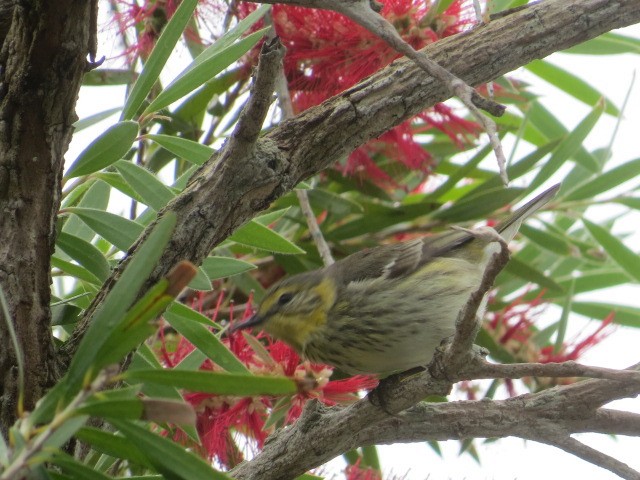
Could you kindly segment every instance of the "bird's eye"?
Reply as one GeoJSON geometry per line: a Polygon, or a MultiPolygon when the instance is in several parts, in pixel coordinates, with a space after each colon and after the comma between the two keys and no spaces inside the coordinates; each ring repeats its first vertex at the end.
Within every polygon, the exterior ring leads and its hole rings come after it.
{"type": "Polygon", "coordinates": [[[293,298],[293,293],[287,292],[288,293],[283,293],[278,299],[278,304],[280,305],[284,305],[290,302],[293,298]]]}

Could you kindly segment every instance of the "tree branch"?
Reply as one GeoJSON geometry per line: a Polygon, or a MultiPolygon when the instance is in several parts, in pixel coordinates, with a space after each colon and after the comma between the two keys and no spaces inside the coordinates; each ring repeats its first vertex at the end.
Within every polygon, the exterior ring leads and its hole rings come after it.
{"type": "MultiPolygon", "coordinates": [[[[199,265],[212,249],[226,238],[236,229],[303,180],[317,173],[365,142],[449,96],[448,89],[407,60],[399,60],[339,95],[282,123],[257,141],[251,155],[244,157],[226,151],[213,157],[200,172],[198,179],[165,208],[177,214],[179,222],[173,237],[147,284],[151,285],[167,272],[178,260],[187,259],[199,265]]],[[[484,83],[533,60],[592,38],[604,32],[640,21],[640,11],[637,7],[637,0],[620,0],[605,2],[598,0],[551,0],[532,5],[528,8],[464,34],[447,38],[424,49],[428,56],[471,85],[484,83]]],[[[87,325],[87,320],[117,279],[126,259],[107,282],[62,350],[65,363],[71,357],[87,325]]],[[[129,253],[134,256],[140,242],[147,236],[146,231],[129,253]]]]}
{"type": "Polygon", "coordinates": [[[544,363],[494,364],[481,359],[477,359],[461,371],[461,377],[467,376],[471,379],[520,378],[531,376],[542,377],[584,377],[634,382],[640,382],[640,372],[635,370],[620,370],[582,365],[572,361],[560,363],[544,363]]]}
{"type": "Polygon", "coordinates": [[[25,363],[24,408],[31,410],[45,391],[55,383],[58,375],[52,334],[50,305],[51,293],[50,259],[54,249],[57,212],[59,208],[64,157],[77,119],[74,108],[85,70],[91,35],[92,2],[30,0],[26,2],[2,0],[0,6],[0,282],[8,303],[9,318],[0,320],[0,433],[5,433],[16,417],[18,396],[16,356],[7,328],[8,322],[12,322],[25,363]]]}
{"type": "Polygon", "coordinates": [[[624,479],[631,480],[640,480],[640,472],[630,468],[628,465],[614,458],[588,446],[571,437],[567,436],[562,438],[549,438],[545,443],[554,446],[596,465],[608,470],[624,479]]]}

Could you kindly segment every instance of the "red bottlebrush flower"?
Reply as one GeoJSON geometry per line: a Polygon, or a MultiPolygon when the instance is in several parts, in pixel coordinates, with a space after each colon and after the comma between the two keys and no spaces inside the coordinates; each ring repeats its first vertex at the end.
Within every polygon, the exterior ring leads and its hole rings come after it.
{"type": "MultiPolygon", "coordinates": [[[[576,338],[563,344],[557,351],[555,345],[549,344],[541,346],[535,341],[534,337],[538,330],[534,327],[543,306],[543,292],[531,301],[524,301],[522,297],[514,301],[499,312],[489,313],[489,319],[484,325],[485,330],[511,355],[516,362],[535,362],[544,363],[576,360],[590,348],[597,344],[611,333],[611,324],[613,320],[613,314],[606,317],[597,328],[595,332],[582,339],[576,338]]],[[[535,379],[535,388],[545,388],[558,383],[570,383],[572,379],[535,379]]],[[[505,385],[510,395],[515,396],[516,392],[512,381],[506,381],[505,385]]],[[[524,379],[525,383],[531,384],[531,379],[524,379]]]]}
{"type": "MultiPolygon", "coordinates": [[[[144,58],[148,57],[162,31],[177,9],[180,4],[180,0],[113,0],[113,18],[117,27],[118,35],[132,42],[125,50],[124,54],[130,64],[134,62],[138,55],[144,58]]],[[[222,9],[215,0],[199,0],[195,13],[196,19],[202,20],[206,19],[221,23],[222,9]]],[[[202,43],[201,38],[189,26],[185,32],[185,37],[191,42],[202,43]]]]}
{"type": "Polygon", "coordinates": [[[359,459],[352,465],[348,465],[345,469],[345,476],[346,480],[381,480],[381,475],[379,471],[370,467],[361,467],[361,458],[357,458],[359,459]]]}
{"type": "MultiPolygon", "coordinates": [[[[276,375],[290,377],[298,386],[298,392],[289,398],[286,412],[283,418],[286,423],[292,422],[299,417],[305,402],[312,397],[328,405],[357,401],[359,391],[373,388],[377,383],[376,379],[362,375],[336,381],[329,380],[333,370],[328,366],[304,363],[292,348],[280,341],[272,341],[262,333],[252,341],[247,341],[248,336],[239,331],[223,337],[222,341],[247,368],[251,372],[258,375],[276,375]]],[[[265,423],[279,399],[271,397],[230,397],[197,392],[188,392],[183,396],[196,410],[198,431],[203,445],[194,445],[183,432],[179,431],[174,434],[175,439],[190,446],[204,456],[216,460],[226,467],[232,467],[243,459],[243,451],[237,446],[234,431],[243,436],[250,450],[261,448],[269,431],[265,427],[265,423]]],[[[170,353],[164,333],[161,329],[160,356],[169,369],[181,362],[194,348],[186,339],[180,337],[170,353]]],[[[217,318],[226,293],[221,290],[212,317],[217,318]]],[[[199,368],[218,371],[223,369],[207,359],[199,368]]],[[[251,313],[251,296],[240,320],[246,319],[251,313]]],[[[203,303],[201,295],[193,301],[195,307],[201,308],[203,303]]],[[[229,308],[229,316],[233,319],[233,308],[229,308]]]]}
{"type": "Polygon", "coordinates": [[[593,333],[582,339],[577,337],[567,343],[564,343],[557,352],[553,346],[545,346],[540,351],[540,357],[538,361],[542,363],[561,362],[572,360],[575,361],[588,350],[599,343],[612,333],[612,324],[615,314],[612,312],[603,320],[593,333]]]}
{"type": "MultiPolygon", "coordinates": [[[[319,104],[328,98],[342,92],[401,56],[380,38],[337,12],[276,4],[273,8],[273,20],[276,31],[287,51],[284,61],[284,68],[294,108],[298,112],[319,104]]],[[[455,143],[460,144],[469,136],[475,136],[479,131],[478,126],[455,115],[451,108],[440,104],[391,130],[353,152],[341,170],[352,175],[360,174],[384,186],[397,186],[390,175],[375,162],[378,155],[394,160],[410,170],[428,172],[431,165],[431,156],[414,137],[434,127],[449,135],[455,143]]],[[[419,49],[444,37],[461,32],[474,22],[470,1],[456,0],[440,15],[430,18],[429,9],[433,2],[422,0],[383,0],[381,15],[394,25],[400,35],[415,48],[419,49]]],[[[256,7],[241,2],[238,15],[242,17],[256,7]]]]}
{"type": "Polygon", "coordinates": [[[133,54],[139,54],[145,57],[149,55],[162,30],[177,8],[179,3],[175,0],[144,0],[140,3],[134,0],[129,1],[123,0],[115,0],[114,17],[120,35],[125,35],[128,30],[135,29],[135,43],[126,49],[125,54],[128,58],[133,54]]]}

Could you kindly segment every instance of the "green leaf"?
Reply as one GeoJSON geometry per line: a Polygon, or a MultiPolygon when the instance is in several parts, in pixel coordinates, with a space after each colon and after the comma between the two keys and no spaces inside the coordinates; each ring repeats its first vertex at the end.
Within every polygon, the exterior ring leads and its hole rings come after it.
{"type": "Polygon", "coordinates": [[[626,36],[615,33],[609,32],[594,39],[581,43],[562,52],[565,53],[591,55],[610,55],[628,53],[640,53],[640,41],[636,38],[626,36]]]}
{"type": "Polygon", "coordinates": [[[102,281],[106,280],[110,274],[111,269],[106,259],[100,250],[92,244],[82,239],[64,232],[60,232],[57,236],[56,241],[56,246],[58,247],[88,271],[102,281]]]}
{"type": "Polygon", "coordinates": [[[165,185],[153,174],[144,168],[129,162],[123,160],[116,163],[116,168],[129,185],[137,192],[143,200],[143,202],[154,210],[159,211],[171,201],[175,195],[170,188],[165,185]]]}
{"type": "Polygon", "coordinates": [[[138,398],[130,398],[128,399],[107,399],[101,400],[95,399],[86,403],[78,409],[79,413],[90,415],[95,417],[125,419],[138,419],[142,418],[144,408],[142,399],[138,398]]]}
{"type": "Polygon", "coordinates": [[[82,310],[80,307],[74,305],[68,304],[60,304],[62,305],[51,306],[51,326],[66,325],[70,325],[76,323],[82,310]]]}
{"type": "Polygon", "coordinates": [[[142,199],[130,186],[122,177],[118,172],[115,171],[111,172],[97,172],[94,176],[104,181],[127,196],[131,198],[140,203],[144,203],[142,199]]]}
{"type": "Polygon", "coordinates": [[[640,210],[640,198],[636,197],[628,197],[624,198],[619,198],[615,200],[615,202],[626,206],[632,209],[639,210],[640,210]]]}
{"type": "Polygon", "coordinates": [[[570,201],[590,199],[601,193],[606,192],[629,180],[636,178],[640,173],[640,158],[630,161],[601,174],[581,184],[564,196],[563,200],[570,201]]]}
{"type": "Polygon", "coordinates": [[[85,268],[63,259],[56,254],[51,257],[51,267],[59,269],[66,274],[70,276],[97,286],[101,286],[104,280],[99,279],[99,278],[85,268]]]}
{"type": "MultiPolygon", "coordinates": [[[[100,180],[96,180],[91,183],[90,189],[89,187],[83,196],[77,204],[79,207],[96,209],[101,210],[106,210],[109,203],[111,189],[108,184],[100,180]]],[[[95,236],[95,232],[79,219],[74,216],[71,216],[65,220],[62,230],[67,233],[78,237],[90,242],[95,236]]]]}
{"type": "Polygon", "coordinates": [[[232,373],[249,374],[249,372],[245,365],[204,325],[208,319],[200,314],[182,304],[174,303],[171,307],[164,315],[165,320],[170,324],[182,335],[201,351],[210,359],[225,370],[232,373]],[[198,321],[193,321],[196,316],[203,317],[198,321]]]}
{"type": "Polygon", "coordinates": [[[431,199],[437,200],[447,193],[452,190],[459,181],[467,176],[469,172],[476,169],[477,165],[492,152],[492,147],[489,144],[481,149],[470,159],[463,165],[461,165],[449,175],[446,181],[427,196],[431,199]]]}
{"type": "MultiPolygon", "coordinates": [[[[207,48],[216,50],[215,55],[207,55],[206,59],[199,61],[200,56],[188,67],[175,78],[150,104],[143,113],[146,114],[157,111],[173,103],[202,85],[239,59],[262,39],[269,27],[267,27],[251,34],[226,48],[221,49],[214,44],[207,48]]],[[[207,54],[206,49],[201,56],[207,54]]]]}
{"type": "Polygon", "coordinates": [[[199,267],[195,276],[188,285],[188,287],[194,290],[204,291],[208,291],[212,290],[212,286],[211,281],[206,273],[203,269],[199,267]]]}
{"type": "Polygon", "coordinates": [[[608,303],[588,302],[582,302],[574,301],[571,306],[574,312],[592,319],[602,320],[612,313],[614,314],[614,323],[631,327],[640,328],[640,308],[624,305],[620,305],[608,303]]]}
{"type": "Polygon", "coordinates": [[[113,164],[127,153],[131,147],[138,133],[138,123],[130,121],[123,121],[114,125],[108,129],[92,142],[77,158],[66,173],[65,178],[71,178],[89,174],[95,172],[113,164]]]}
{"type": "Polygon", "coordinates": [[[379,472],[381,471],[381,467],[378,454],[377,449],[375,445],[371,445],[362,447],[362,452],[363,466],[369,467],[374,469],[379,472]]]}
{"type": "Polygon", "coordinates": [[[79,462],[69,455],[57,452],[51,457],[51,462],[61,468],[63,472],[71,475],[74,480],[110,480],[112,478],[96,470],[91,467],[79,462]]]}
{"type": "MultiPolygon", "coordinates": [[[[100,368],[118,362],[130,351],[136,347],[149,336],[155,332],[157,327],[154,322],[157,318],[181,291],[184,285],[179,285],[179,289],[170,283],[171,274],[162,279],[146,292],[142,298],[135,303],[117,323],[108,334],[106,339],[96,355],[95,368],[100,368]]],[[[183,271],[173,277],[179,279],[186,273],[193,274],[193,266],[180,266],[183,271]]]]}
{"type": "Polygon", "coordinates": [[[134,117],[148,95],[159,76],[173,50],[181,36],[189,20],[197,5],[198,0],[183,0],[163,30],[151,53],[144,66],[143,70],[131,90],[125,104],[121,117],[122,120],[128,120],[134,117]]]}
{"type": "MultiPolygon", "coordinates": [[[[525,175],[532,171],[536,164],[542,160],[547,155],[555,149],[559,142],[558,140],[545,143],[537,149],[519,160],[507,166],[507,175],[511,182],[525,175]]],[[[499,175],[495,175],[494,177],[482,183],[471,192],[470,195],[475,195],[483,191],[501,187],[503,183],[499,175]]]]}
{"type": "Polygon", "coordinates": [[[254,220],[252,220],[241,227],[227,239],[245,245],[272,252],[286,254],[301,254],[305,252],[294,244],[277,233],[254,220]]]}
{"type": "Polygon", "coordinates": [[[352,213],[363,213],[363,206],[356,202],[328,190],[317,188],[315,188],[307,191],[310,203],[313,207],[319,210],[327,210],[334,214],[342,217],[352,213]]]}
{"type": "Polygon", "coordinates": [[[575,158],[585,168],[595,173],[599,172],[601,166],[595,161],[588,164],[582,162],[580,157],[574,156],[582,146],[583,142],[595,126],[604,110],[604,101],[599,101],[592,110],[568,135],[558,146],[548,161],[540,170],[534,179],[530,184],[528,191],[532,191],[550,178],[554,173],[560,169],[565,162],[571,158],[575,158]]]}
{"type": "Polygon", "coordinates": [[[520,226],[519,232],[531,241],[541,248],[563,256],[571,255],[574,249],[567,240],[558,235],[542,230],[538,229],[526,224],[520,226]]]}
{"type": "Polygon", "coordinates": [[[215,470],[206,462],[194,453],[177,444],[170,440],[132,423],[113,419],[109,422],[120,431],[129,441],[135,445],[154,467],[157,471],[167,478],[172,479],[197,480],[232,480],[227,475],[215,470]]]}
{"type": "Polygon", "coordinates": [[[532,266],[518,260],[517,257],[513,257],[505,267],[505,271],[525,280],[539,285],[544,288],[551,290],[551,293],[563,292],[563,288],[557,283],[532,266]]]}
{"type": "Polygon", "coordinates": [[[202,264],[202,268],[206,273],[210,280],[215,280],[221,278],[225,278],[245,272],[256,268],[253,264],[233,258],[216,256],[210,256],[205,259],[202,264]]]}
{"type": "Polygon", "coordinates": [[[289,207],[280,209],[263,214],[256,217],[254,219],[256,222],[262,225],[268,226],[273,223],[274,223],[285,215],[289,211],[289,207]]]}
{"type": "Polygon", "coordinates": [[[575,290],[575,276],[569,285],[563,306],[562,314],[557,326],[557,334],[554,346],[554,353],[559,353],[562,349],[566,332],[571,309],[571,307],[575,290]]]}
{"type": "Polygon", "coordinates": [[[78,415],[66,419],[56,428],[54,430],[50,437],[45,440],[43,447],[43,449],[54,449],[62,446],[69,441],[70,438],[73,437],[76,432],[81,427],[89,420],[89,415],[78,415]]]}
{"type": "Polygon", "coordinates": [[[114,214],[101,210],[89,208],[72,207],[65,210],[76,215],[84,222],[95,232],[103,238],[121,250],[126,252],[142,233],[145,228],[136,222],[114,214]]]}
{"type": "Polygon", "coordinates": [[[121,111],[122,107],[115,107],[89,116],[84,118],[77,121],[73,124],[74,128],[74,133],[77,133],[82,130],[98,123],[112,116],[121,111]]]}
{"type": "Polygon", "coordinates": [[[7,443],[5,442],[4,435],[0,435],[0,466],[5,467],[9,464],[9,451],[7,443]]]}
{"type": "MultiPolygon", "coordinates": [[[[529,105],[526,111],[526,115],[529,120],[527,127],[533,126],[544,138],[543,142],[554,141],[560,138],[565,143],[570,133],[555,116],[536,101],[529,105]]],[[[592,154],[586,151],[582,145],[579,145],[573,156],[579,164],[584,166],[586,170],[597,173],[601,170],[601,165],[598,159],[592,154]]],[[[525,136],[526,141],[532,141],[536,146],[540,144],[525,136]]],[[[530,127],[524,130],[529,131],[530,127]]]]}
{"type": "Polygon", "coordinates": [[[143,466],[151,466],[147,459],[138,449],[135,444],[120,434],[105,431],[97,428],[89,427],[84,427],[76,432],[76,438],[92,447],[96,451],[116,458],[130,461],[143,466]]]}
{"type": "Polygon", "coordinates": [[[621,269],[627,273],[630,277],[636,281],[640,281],[640,256],[629,249],[617,238],[604,228],[597,225],[583,218],[582,222],[596,241],[600,244],[607,253],[618,265],[621,269]]]}
{"type": "Polygon", "coordinates": [[[202,165],[215,153],[214,149],[206,145],[188,139],[170,135],[157,134],[155,135],[146,135],[145,137],[155,142],[178,157],[196,165],[202,165]]]}
{"type": "Polygon", "coordinates": [[[254,376],[243,374],[236,374],[217,372],[204,371],[166,370],[145,370],[127,371],[123,375],[128,382],[147,382],[173,386],[195,392],[210,393],[221,395],[247,396],[266,395],[283,395],[297,392],[297,387],[294,381],[286,377],[266,376],[254,376]]]}
{"type": "Polygon", "coordinates": [[[110,334],[121,320],[138,295],[139,291],[155,267],[168,242],[176,223],[176,216],[172,213],[168,213],[158,221],[157,225],[129,263],[120,277],[100,307],[94,312],[88,328],[71,362],[67,375],[67,386],[72,390],[80,384],[86,373],[95,363],[97,354],[108,339],[110,334]]]}
{"type": "Polygon", "coordinates": [[[432,218],[446,221],[452,223],[465,221],[488,217],[498,209],[510,204],[522,194],[522,189],[512,188],[498,188],[485,191],[473,196],[465,197],[450,207],[438,210],[432,214],[432,218]]]}
{"type": "Polygon", "coordinates": [[[83,75],[82,84],[85,86],[100,86],[123,85],[128,85],[133,83],[137,77],[137,73],[130,69],[117,69],[99,68],[97,69],[91,70],[83,75]]]}
{"type": "Polygon", "coordinates": [[[611,100],[606,97],[586,82],[580,78],[563,69],[544,60],[535,60],[526,66],[525,68],[539,77],[580,101],[590,106],[596,104],[601,97],[604,97],[606,103],[605,112],[610,115],[616,116],[620,113],[611,100]]]}

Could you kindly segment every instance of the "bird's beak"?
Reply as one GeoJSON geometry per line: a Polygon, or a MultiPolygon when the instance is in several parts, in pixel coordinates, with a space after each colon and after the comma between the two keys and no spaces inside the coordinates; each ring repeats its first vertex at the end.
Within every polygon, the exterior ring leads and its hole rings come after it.
{"type": "Polygon", "coordinates": [[[255,314],[247,320],[243,322],[232,325],[229,329],[229,333],[233,333],[236,331],[256,326],[261,324],[265,321],[263,317],[258,316],[258,314],[255,314]]]}

